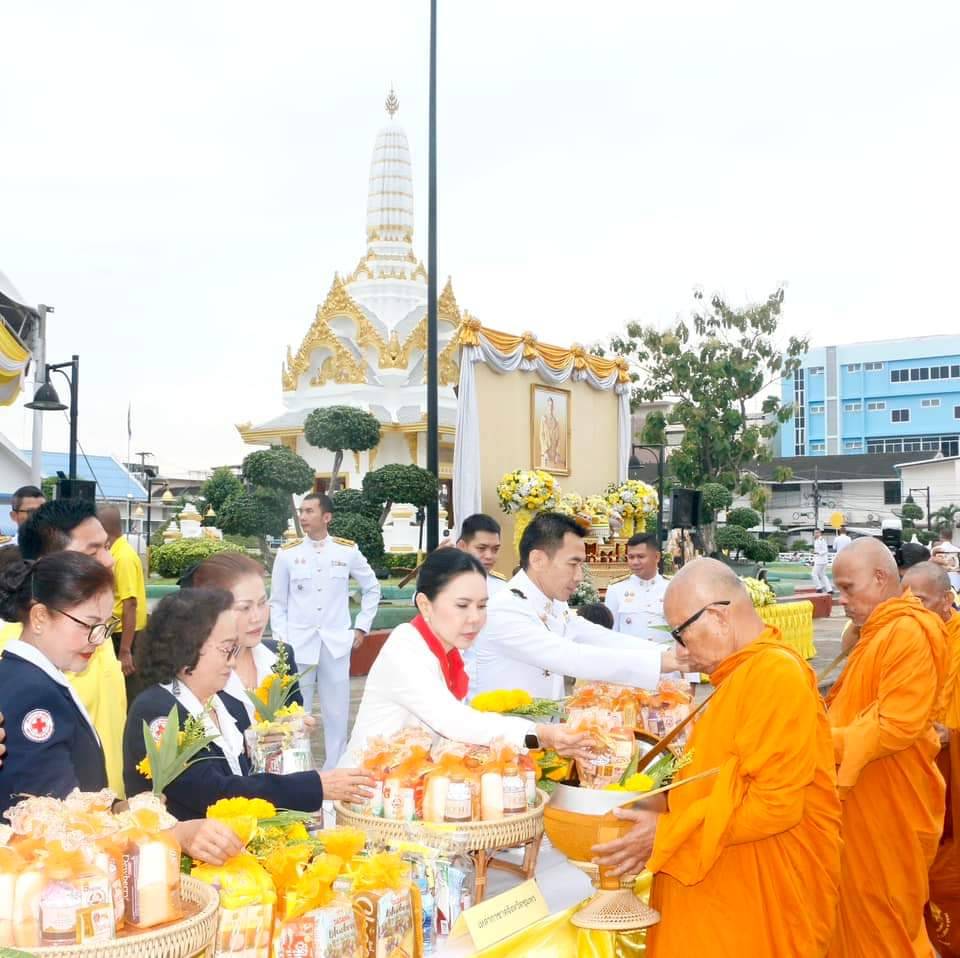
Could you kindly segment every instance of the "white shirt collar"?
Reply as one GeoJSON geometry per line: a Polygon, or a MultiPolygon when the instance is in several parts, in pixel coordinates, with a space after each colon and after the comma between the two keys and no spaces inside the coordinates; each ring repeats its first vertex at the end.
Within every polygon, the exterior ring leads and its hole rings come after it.
{"type": "Polygon", "coordinates": [[[232,715],[218,695],[211,696],[210,706],[216,714],[219,726],[213,722],[208,711],[192,691],[183,682],[175,681],[161,686],[172,694],[192,717],[202,716],[206,733],[214,738],[215,742],[224,754],[233,774],[242,775],[239,758],[243,752],[244,746],[243,736],[238,728],[232,715]]]}
{"type": "Polygon", "coordinates": [[[4,650],[32,664],[38,668],[54,681],[68,690],[76,706],[93,732],[99,744],[100,739],[92,720],[83,703],[70,684],[65,674],[58,668],[36,647],[19,639],[12,639],[7,644],[4,650]]]}

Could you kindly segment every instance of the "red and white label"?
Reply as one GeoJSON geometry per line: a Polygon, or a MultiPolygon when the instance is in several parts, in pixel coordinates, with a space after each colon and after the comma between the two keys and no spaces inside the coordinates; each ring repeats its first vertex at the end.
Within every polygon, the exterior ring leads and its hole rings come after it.
{"type": "Polygon", "coordinates": [[[155,719],[150,723],[149,728],[150,733],[155,743],[159,745],[161,739],[167,726],[167,717],[160,717],[155,719]]]}
{"type": "Polygon", "coordinates": [[[54,722],[49,711],[42,709],[30,710],[24,718],[22,724],[22,731],[25,738],[30,741],[37,743],[43,743],[50,739],[54,731],[54,722]]]}

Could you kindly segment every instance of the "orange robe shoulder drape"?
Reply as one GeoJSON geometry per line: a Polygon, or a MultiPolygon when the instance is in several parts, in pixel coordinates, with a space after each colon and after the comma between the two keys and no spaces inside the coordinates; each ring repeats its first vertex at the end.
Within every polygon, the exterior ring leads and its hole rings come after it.
{"type": "Polygon", "coordinates": [[[936,853],[944,816],[944,782],[935,764],[940,742],[931,726],[947,670],[946,636],[941,618],[926,609],[908,592],[879,604],[861,628],[860,637],[827,700],[834,741],[839,792],[843,803],[843,844],[839,918],[830,958],[899,958],[934,955],[922,918],[928,891],[928,871],[936,853]]]}
{"type": "Polygon", "coordinates": [[[929,900],[926,913],[928,931],[939,954],[944,958],[960,958],[960,614],[954,612],[946,624],[949,665],[936,720],[949,730],[949,743],[940,750],[937,763],[947,785],[943,836],[929,875],[929,900]]]}
{"type": "Polygon", "coordinates": [[[649,958],[673,958],[680,955],[818,958],[824,954],[835,924],[840,862],[840,814],[829,725],[813,672],[800,656],[783,643],[777,630],[769,627],[758,640],[725,660],[710,677],[717,690],[695,727],[691,740],[692,762],[680,774],[682,778],[716,767],[720,775],[672,791],[668,812],[660,817],[649,869],[655,873],[651,902],[661,913],[661,923],[648,931],[649,958]]]}

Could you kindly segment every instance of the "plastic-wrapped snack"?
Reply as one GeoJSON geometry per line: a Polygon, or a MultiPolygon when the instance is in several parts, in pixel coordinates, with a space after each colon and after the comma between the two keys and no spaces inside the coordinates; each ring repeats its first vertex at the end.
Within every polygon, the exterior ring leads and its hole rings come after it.
{"type": "Polygon", "coordinates": [[[587,710],[569,725],[572,730],[590,732],[595,742],[589,761],[577,760],[577,768],[581,787],[602,788],[619,781],[631,762],[636,746],[633,730],[616,723],[607,711],[599,710],[587,710]]]}
{"type": "Polygon", "coordinates": [[[288,774],[312,770],[313,764],[309,733],[304,723],[305,713],[301,710],[292,714],[278,717],[271,721],[261,721],[247,729],[245,734],[254,773],[288,774]]]}
{"type": "Polygon", "coordinates": [[[411,958],[418,953],[418,925],[415,921],[409,866],[396,855],[385,853],[372,856],[360,862],[353,872],[353,905],[361,930],[361,938],[364,944],[364,958],[411,958]]]}
{"type": "MultiPolygon", "coordinates": [[[[640,719],[644,732],[661,739],[686,718],[689,713],[693,698],[690,684],[668,679],[663,679],[655,692],[641,692],[640,697],[640,719]]],[[[691,730],[688,726],[681,734],[676,744],[681,747],[685,744],[691,730]]]]}

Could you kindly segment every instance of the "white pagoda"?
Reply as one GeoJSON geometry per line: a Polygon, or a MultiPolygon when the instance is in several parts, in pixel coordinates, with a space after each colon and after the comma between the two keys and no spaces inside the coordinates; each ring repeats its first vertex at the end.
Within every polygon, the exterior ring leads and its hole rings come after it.
{"type": "MultiPolygon", "coordinates": [[[[425,378],[427,272],[414,251],[414,206],[411,156],[406,134],[395,118],[399,103],[392,90],[385,103],[390,120],[377,134],[370,165],[366,228],[366,252],[347,276],[335,274],[328,294],[296,352],[288,348],[282,374],[284,413],[259,425],[242,424],[237,427],[244,441],[253,445],[285,444],[312,464],[320,481],[330,476],[334,453],[308,445],[302,427],[308,414],[319,406],[350,405],[370,412],[381,422],[381,441],[377,449],[345,456],[341,473],[345,486],[358,488],[366,471],[387,463],[414,463],[425,466],[426,399],[425,378]]],[[[459,378],[457,330],[468,315],[460,312],[449,279],[439,299],[439,403],[441,480],[451,479],[456,402],[453,388],[459,378]]]]}

